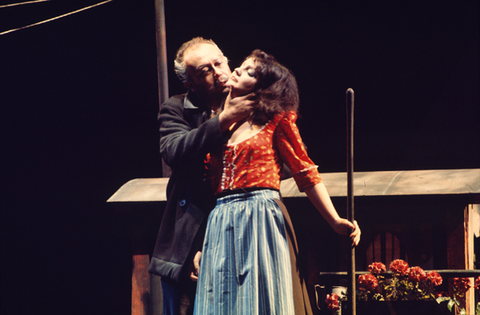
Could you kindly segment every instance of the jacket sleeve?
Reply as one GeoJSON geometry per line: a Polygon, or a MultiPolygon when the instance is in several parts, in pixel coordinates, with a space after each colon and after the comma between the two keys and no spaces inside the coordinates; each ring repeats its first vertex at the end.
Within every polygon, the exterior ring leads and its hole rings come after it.
{"type": "Polygon", "coordinates": [[[194,160],[201,159],[214,148],[225,143],[228,139],[228,135],[221,132],[218,116],[212,118],[202,123],[198,126],[192,126],[185,120],[184,113],[183,102],[180,98],[172,97],[162,105],[158,118],[160,126],[160,152],[166,164],[173,168],[179,165],[184,165],[194,160]]]}

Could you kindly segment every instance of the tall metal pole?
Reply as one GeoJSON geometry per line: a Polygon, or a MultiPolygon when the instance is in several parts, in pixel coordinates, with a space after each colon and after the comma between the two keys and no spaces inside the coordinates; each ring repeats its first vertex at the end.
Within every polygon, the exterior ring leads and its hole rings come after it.
{"type": "MultiPolygon", "coordinates": [[[[347,217],[350,222],[354,223],[354,156],[353,152],[354,146],[354,91],[350,87],[346,92],[347,135],[347,217]]],[[[355,315],[356,313],[356,279],[355,256],[355,247],[351,246],[351,255],[349,263],[348,278],[348,288],[347,292],[348,304],[348,314],[355,315]]]]}
{"type": "MultiPolygon", "coordinates": [[[[169,96],[168,89],[168,69],[167,62],[166,39],[165,17],[164,4],[164,0],[155,0],[155,10],[156,32],[157,60],[157,71],[158,85],[159,107],[167,100],[169,96]]],[[[169,177],[171,174],[171,169],[162,161],[162,173],[163,177],[169,177]]]]}

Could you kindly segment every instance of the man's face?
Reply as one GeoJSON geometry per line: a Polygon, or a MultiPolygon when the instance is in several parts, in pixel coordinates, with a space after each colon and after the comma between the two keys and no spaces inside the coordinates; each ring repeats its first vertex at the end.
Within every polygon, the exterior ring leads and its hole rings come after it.
{"type": "Polygon", "coordinates": [[[203,43],[187,49],[184,54],[184,61],[187,66],[187,70],[190,78],[185,84],[186,87],[203,97],[208,98],[225,92],[229,89],[224,85],[232,73],[231,72],[227,60],[223,55],[218,48],[210,44],[203,43]]]}

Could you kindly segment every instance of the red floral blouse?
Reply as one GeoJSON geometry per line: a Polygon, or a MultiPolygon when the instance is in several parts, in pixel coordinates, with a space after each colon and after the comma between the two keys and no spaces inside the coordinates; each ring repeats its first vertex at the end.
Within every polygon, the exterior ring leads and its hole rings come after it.
{"type": "Polygon", "coordinates": [[[240,142],[224,145],[222,149],[209,154],[206,161],[207,177],[213,186],[216,194],[226,190],[233,190],[241,188],[253,187],[280,188],[280,179],[283,162],[289,167],[301,192],[306,187],[312,186],[322,181],[316,166],[308,156],[295,123],[297,116],[294,111],[277,113],[274,118],[265,125],[254,135],[240,142]]]}

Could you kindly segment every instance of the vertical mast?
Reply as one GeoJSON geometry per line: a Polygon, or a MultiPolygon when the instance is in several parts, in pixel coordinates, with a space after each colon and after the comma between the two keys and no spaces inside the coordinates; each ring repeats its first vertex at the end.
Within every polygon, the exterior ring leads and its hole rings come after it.
{"type": "MultiPolygon", "coordinates": [[[[167,100],[169,96],[168,89],[168,73],[166,45],[166,34],[165,21],[164,0],[155,0],[155,10],[156,32],[157,60],[157,71],[158,85],[159,107],[167,100]]],[[[169,177],[171,173],[170,168],[162,161],[162,177],[169,177]]]]}
{"type": "MultiPolygon", "coordinates": [[[[354,175],[353,177],[354,169],[354,156],[353,152],[354,144],[353,137],[354,139],[354,91],[350,87],[346,92],[347,128],[347,217],[350,222],[354,223],[354,175]]],[[[348,310],[347,314],[354,315],[356,314],[356,281],[355,258],[355,247],[351,246],[351,255],[349,263],[348,278],[348,289],[347,293],[348,305],[348,310]]]]}

